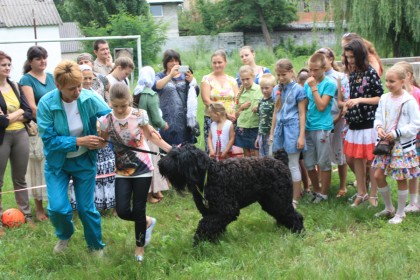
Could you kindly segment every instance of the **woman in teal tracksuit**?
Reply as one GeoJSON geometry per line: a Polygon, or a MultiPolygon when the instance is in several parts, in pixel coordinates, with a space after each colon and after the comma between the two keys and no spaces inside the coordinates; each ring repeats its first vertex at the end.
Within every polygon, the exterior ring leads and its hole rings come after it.
{"type": "Polygon", "coordinates": [[[82,73],[77,64],[71,61],[63,61],[56,68],[54,72],[54,79],[58,88],[43,96],[39,102],[37,112],[37,120],[40,134],[44,144],[44,151],[46,160],[44,169],[47,186],[47,192],[49,201],[48,210],[50,219],[54,227],[59,240],[54,248],[54,252],[58,253],[63,251],[67,248],[69,240],[74,231],[72,219],[72,209],[68,197],[68,183],[72,178],[78,205],[78,212],[84,228],[85,238],[89,249],[102,251],[103,247],[100,215],[94,204],[94,195],[97,153],[96,149],[101,148],[107,144],[97,135],[97,117],[107,114],[111,111],[107,104],[98,96],[82,89],[82,73]]]}

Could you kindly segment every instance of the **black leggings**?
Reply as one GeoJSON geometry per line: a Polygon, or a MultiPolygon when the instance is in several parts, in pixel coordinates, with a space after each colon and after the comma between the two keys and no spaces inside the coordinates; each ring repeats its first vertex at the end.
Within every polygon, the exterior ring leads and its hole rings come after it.
{"type": "Polygon", "coordinates": [[[147,197],[151,182],[152,177],[139,177],[137,178],[116,178],[115,183],[115,187],[116,209],[118,216],[122,219],[135,222],[135,234],[136,246],[143,247],[145,242],[146,222],[146,205],[147,197]]]}

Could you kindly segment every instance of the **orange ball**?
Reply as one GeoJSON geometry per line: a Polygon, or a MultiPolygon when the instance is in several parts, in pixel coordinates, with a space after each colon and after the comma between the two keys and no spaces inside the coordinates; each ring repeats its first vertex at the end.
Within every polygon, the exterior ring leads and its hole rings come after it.
{"type": "Polygon", "coordinates": [[[11,228],[18,227],[26,222],[25,217],[23,213],[18,209],[14,208],[11,208],[3,212],[2,218],[2,222],[4,226],[11,228]]]}

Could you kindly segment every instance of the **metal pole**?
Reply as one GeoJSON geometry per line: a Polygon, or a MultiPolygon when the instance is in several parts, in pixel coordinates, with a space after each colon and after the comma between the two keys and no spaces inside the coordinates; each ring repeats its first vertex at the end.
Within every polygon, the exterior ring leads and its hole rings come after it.
{"type": "MultiPolygon", "coordinates": [[[[35,12],[33,8],[32,11],[33,16],[34,32],[34,38],[37,39],[37,30],[36,21],[35,12]]],[[[37,45],[36,41],[35,44],[36,45],[37,45]]]]}
{"type": "Polygon", "coordinates": [[[137,46],[138,60],[138,64],[139,70],[141,69],[142,65],[142,61],[141,46],[141,38],[142,37],[138,36],[137,41],[137,46]]]}

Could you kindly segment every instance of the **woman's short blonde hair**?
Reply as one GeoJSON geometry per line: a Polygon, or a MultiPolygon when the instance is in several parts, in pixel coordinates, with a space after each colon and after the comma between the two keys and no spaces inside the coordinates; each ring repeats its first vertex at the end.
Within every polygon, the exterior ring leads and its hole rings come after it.
{"type": "Polygon", "coordinates": [[[57,66],[54,71],[54,79],[57,84],[62,87],[63,87],[69,84],[76,83],[82,83],[83,79],[82,70],[81,72],[80,67],[76,62],[68,60],[67,60],[60,62],[57,66]]]}

